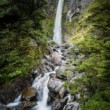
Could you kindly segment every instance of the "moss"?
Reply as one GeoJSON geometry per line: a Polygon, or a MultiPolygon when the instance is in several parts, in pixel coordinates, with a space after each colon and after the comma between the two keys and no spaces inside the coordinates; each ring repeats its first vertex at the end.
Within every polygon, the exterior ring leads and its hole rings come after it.
{"type": "Polygon", "coordinates": [[[108,110],[110,105],[109,106],[110,100],[108,100],[108,97],[110,97],[109,91],[110,89],[108,85],[109,85],[109,81],[110,73],[109,69],[110,63],[110,56],[109,58],[110,50],[110,35],[110,21],[109,23],[110,18],[110,14],[108,6],[110,7],[110,3],[108,0],[102,1],[97,0],[93,0],[88,6],[83,13],[79,16],[78,21],[78,22],[73,21],[71,24],[71,25],[75,30],[74,34],[70,39],[70,41],[73,45],[78,46],[78,53],[86,55],[85,56],[85,58],[81,61],[77,62],[76,66],[76,70],[80,71],[84,71],[85,73],[84,77],[81,78],[76,80],[75,84],[69,84],[68,86],[70,87],[70,91],[74,93],[77,91],[74,90],[78,90],[77,92],[79,92],[84,96],[86,96],[86,93],[84,89],[86,88],[88,93],[89,98],[86,100],[84,97],[80,100],[82,100],[82,110],[97,110],[95,109],[104,110],[108,110]],[[85,102],[85,106],[84,104],[85,102]]]}
{"type": "Polygon", "coordinates": [[[12,40],[14,41],[13,45],[11,42],[13,41],[11,41],[12,36],[11,34],[9,38],[9,34],[12,32],[8,32],[10,33],[7,33],[7,38],[5,34],[6,39],[5,41],[5,38],[2,38],[1,43],[2,50],[1,48],[2,55],[0,56],[1,60],[0,67],[1,65],[0,76],[1,81],[0,82],[4,82],[11,79],[15,78],[15,77],[27,75],[32,68],[38,64],[39,64],[41,58],[43,54],[44,51],[45,53],[43,45],[39,46],[38,45],[34,40],[29,37],[29,34],[28,36],[26,35],[18,39],[20,40],[15,43],[15,42],[13,38],[12,40]],[[7,44],[8,42],[8,46],[7,44]]]}

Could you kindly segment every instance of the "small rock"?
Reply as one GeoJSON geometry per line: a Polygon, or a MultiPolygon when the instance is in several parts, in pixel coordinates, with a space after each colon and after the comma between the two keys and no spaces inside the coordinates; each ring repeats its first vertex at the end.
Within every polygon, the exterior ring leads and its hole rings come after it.
{"type": "Polygon", "coordinates": [[[60,97],[61,99],[64,98],[66,91],[67,91],[66,88],[62,87],[59,92],[60,97]]]}
{"type": "Polygon", "coordinates": [[[63,45],[64,49],[68,49],[71,45],[67,43],[63,45]]]}
{"type": "Polygon", "coordinates": [[[53,50],[53,48],[49,46],[47,46],[47,50],[49,54],[52,54],[53,50]]]}
{"type": "Polygon", "coordinates": [[[49,90],[55,93],[58,93],[58,95],[60,90],[63,86],[63,82],[60,80],[56,78],[51,78],[48,83],[49,90]]]}
{"type": "Polygon", "coordinates": [[[72,103],[67,103],[67,105],[65,105],[64,110],[79,110],[79,103],[75,102],[70,102],[72,103]]]}
{"type": "Polygon", "coordinates": [[[56,71],[56,77],[64,80],[67,79],[62,73],[67,69],[65,64],[61,64],[63,65],[56,71]]]}

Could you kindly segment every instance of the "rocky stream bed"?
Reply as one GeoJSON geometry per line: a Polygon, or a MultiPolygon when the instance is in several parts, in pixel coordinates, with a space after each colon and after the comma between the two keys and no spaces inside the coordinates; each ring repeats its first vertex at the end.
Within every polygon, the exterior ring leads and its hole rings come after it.
{"type": "Polygon", "coordinates": [[[36,98],[38,93],[38,90],[30,85],[32,85],[32,81],[37,77],[38,78],[40,74],[42,78],[44,75],[44,73],[46,73],[54,71],[56,73],[54,74],[50,74],[49,80],[48,83],[48,87],[49,91],[48,96],[48,102],[47,100],[48,105],[50,105],[52,110],[78,110],[79,106],[79,103],[76,102],[76,98],[77,99],[81,96],[78,94],[69,94],[69,90],[68,88],[64,86],[65,81],[70,81],[68,82],[74,83],[74,79],[78,78],[76,77],[80,77],[84,74],[77,71],[75,71],[75,62],[79,61],[80,60],[85,56],[83,55],[77,55],[79,54],[75,52],[77,49],[78,48],[69,44],[63,44],[62,46],[56,45],[51,45],[47,47],[47,54],[45,54],[43,58],[39,67],[33,69],[28,77],[28,78],[23,79],[20,85],[18,83],[18,88],[17,87],[16,82],[15,84],[12,88],[12,90],[6,92],[5,90],[4,94],[1,94],[2,98],[2,101],[8,99],[5,103],[1,102],[0,106],[0,110],[29,110],[37,104],[38,98],[36,98]],[[11,100],[15,98],[17,100],[15,93],[19,96],[21,93],[20,103],[18,107],[10,107],[10,103],[8,102],[14,102],[16,101],[11,100]],[[22,92],[18,90],[19,87],[22,85],[24,89],[22,92]],[[26,84],[23,84],[24,81],[26,84]],[[25,85],[27,86],[24,87],[24,85],[25,85]],[[14,98],[9,98],[12,97],[14,98]],[[9,103],[8,105],[6,104],[9,103]],[[12,96],[9,96],[10,95],[12,96]]]}

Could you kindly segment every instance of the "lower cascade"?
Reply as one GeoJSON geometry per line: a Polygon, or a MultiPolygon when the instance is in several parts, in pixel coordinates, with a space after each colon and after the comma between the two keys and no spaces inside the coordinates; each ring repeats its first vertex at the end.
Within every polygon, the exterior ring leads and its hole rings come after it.
{"type": "Polygon", "coordinates": [[[51,72],[45,73],[44,77],[38,76],[40,77],[36,77],[33,83],[32,87],[33,87],[37,88],[38,92],[38,96],[39,102],[38,100],[38,105],[35,106],[35,108],[34,106],[32,110],[51,110],[51,107],[47,105],[48,97],[49,90],[48,87],[48,83],[50,76],[48,75],[53,74],[55,74],[55,71],[53,71],[51,72]]]}
{"type": "MultiPolygon", "coordinates": [[[[13,103],[10,103],[5,106],[11,110],[78,110],[79,108],[79,102],[78,104],[75,100],[79,98],[80,96],[80,94],[73,94],[75,95],[70,94],[68,90],[70,88],[65,87],[64,84],[65,80],[74,83],[74,79],[78,78],[76,77],[80,77],[84,74],[82,73],[78,73],[76,70],[73,74],[73,70],[67,70],[70,68],[75,68],[75,67],[72,63],[71,65],[71,61],[69,58],[70,55],[73,54],[70,50],[71,50],[71,46],[68,44],[64,44],[61,46],[56,45],[52,46],[49,46],[48,50],[49,54],[45,55],[42,60],[42,66],[39,70],[39,68],[36,68],[33,72],[34,76],[35,74],[36,76],[32,84],[32,86],[25,89],[23,91],[14,101],[13,103]],[[70,75],[66,76],[64,75],[65,71],[68,71],[68,73],[70,75]],[[67,50],[68,48],[68,52],[67,50]],[[69,68],[68,66],[69,64],[69,68]]],[[[79,58],[76,60],[80,60],[82,58],[80,55],[79,58]]],[[[74,55],[73,57],[75,57],[74,55]]]]}

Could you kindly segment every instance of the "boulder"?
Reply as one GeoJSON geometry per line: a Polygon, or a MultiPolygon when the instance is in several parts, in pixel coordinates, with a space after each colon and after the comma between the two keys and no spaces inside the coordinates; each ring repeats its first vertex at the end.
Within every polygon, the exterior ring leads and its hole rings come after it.
{"type": "Polygon", "coordinates": [[[60,80],[56,78],[51,78],[48,83],[49,90],[55,93],[59,93],[60,90],[63,86],[63,82],[60,80]]]}
{"type": "Polygon", "coordinates": [[[53,52],[51,56],[52,56],[52,61],[55,65],[60,66],[61,64],[62,63],[60,54],[57,52],[53,52]]]}
{"type": "Polygon", "coordinates": [[[52,104],[51,107],[52,105],[52,110],[63,110],[64,105],[66,104],[68,99],[67,98],[66,96],[65,98],[61,99],[56,98],[52,104]]]}
{"type": "Polygon", "coordinates": [[[60,80],[56,78],[51,78],[49,81],[48,85],[50,92],[52,92],[58,94],[60,98],[63,98],[65,95],[67,91],[66,88],[63,87],[63,82],[60,80]]]}
{"type": "Polygon", "coordinates": [[[22,105],[23,108],[32,107],[36,105],[37,98],[36,100],[37,92],[37,91],[34,87],[30,87],[25,89],[24,88],[24,92],[23,90],[21,97],[22,105]]]}
{"type": "Polygon", "coordinates": [[[34,87],[30,87],[25,89],[24,90],[22,93],[22,100],[29,100],[37,95],[37,91],[34,87]]]}
{"type": "Polygon", "coordinates": [[[62,64],[58,70],[56,72],[56,77],[60,79],[64,79],[63,80],[67,79],[66,76],[65,77],[62,73],[67,69],[65,64],[62,64]]]}

